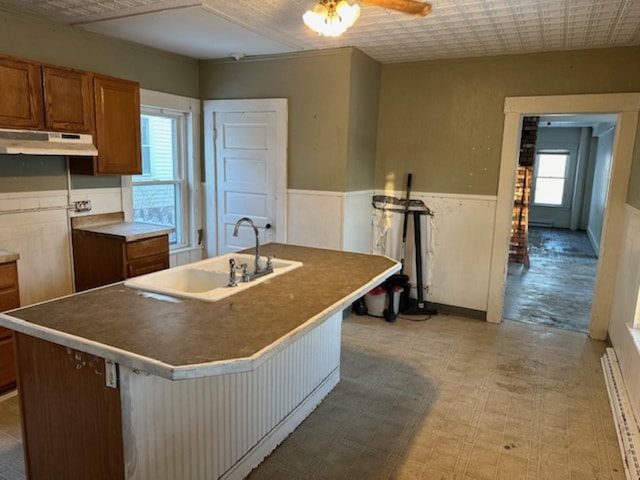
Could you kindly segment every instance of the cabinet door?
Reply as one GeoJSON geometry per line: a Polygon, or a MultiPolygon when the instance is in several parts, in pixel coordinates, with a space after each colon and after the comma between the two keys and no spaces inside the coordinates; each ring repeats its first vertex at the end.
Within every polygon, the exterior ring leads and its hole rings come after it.
{"type": "Polygon", "coordinates": [[[42,129],[44,124],[42,81],[40,65],[7,57],[0,57],[0,127],[9,128],[42,129]]]}
{"type": "Polygon", "coordinates": [[[96,173],[101,174],[117,174],[126,175],[142,173],[140,137],[140,112],[139,87],[137,83],[118,79],[96,76],[94,82],[96,133],[96,146],[98,150],[96,173]]]}
{"type": "Polygon", "coordinates": [[[82,133],[92,133],[93,128],[93,104],[92,87],[90,74],[75,70],[49,66],[43,66],[42,70],[44,86],[45,114],[45,128],[60,131],[66,131],[82,133]]]}
{"type": "Polygon", "coordinates": [[[0,264],[0,312],[14,308],[20,307],[18,280],[17,266],[16,262],[10,262],[8,263],[0,264]]]}

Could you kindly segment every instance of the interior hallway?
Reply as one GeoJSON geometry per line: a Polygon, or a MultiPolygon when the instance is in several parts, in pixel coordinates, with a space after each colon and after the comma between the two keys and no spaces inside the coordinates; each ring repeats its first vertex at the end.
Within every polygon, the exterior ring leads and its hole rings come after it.
{"type": "MultiPolygon", "coordinates": [[[[579,333],[510,321],[498,325],[440,314],[425,322],[398,321],[390,324],[379,318],[351,316],[344,321],[341,381],[304,423],[249,476],[250,480],[339,479],[469,480],[474,479],[621,480],[625,477],[600,363],[606,345],[579,333]]],[[[15,398],[0,404],[0,479],[24,479],[15,398]]]]}
{"type": "Polygon", "coordinates": [[[510,263],[508,268],[503,317],[508,319],[550,326],[587,333],[589,329],[590,314],[598,260],[585,232],[543,227],[529,227],[529,247],[530,267],[515,263],[510,263]]]}

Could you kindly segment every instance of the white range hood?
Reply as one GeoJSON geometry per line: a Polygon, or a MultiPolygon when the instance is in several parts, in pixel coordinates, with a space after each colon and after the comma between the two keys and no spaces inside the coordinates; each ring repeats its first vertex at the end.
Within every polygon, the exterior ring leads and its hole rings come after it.
{"type": "Polygon", "coordinates": [[[17,130],[3,130],[0,130],[0,154],[54,155],[91,156],[97,156],[98,152],[93,143],[92,135],[88,134],[37,131],[17,130]]]}

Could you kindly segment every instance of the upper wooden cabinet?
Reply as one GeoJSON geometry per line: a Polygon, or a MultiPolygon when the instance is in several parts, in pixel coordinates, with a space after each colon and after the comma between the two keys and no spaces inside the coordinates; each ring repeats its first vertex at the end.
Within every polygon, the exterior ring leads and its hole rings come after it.
{"type": "Polygon", "coordinates": [[[60,131],[68,131],[80,133],[93,133],[93,105],[91,77],[90,73],[66,68],[47,66],[43,66],[42,71],[44,86],[45,120],[45,128],[60,131]]]}
{"type": "Polygon", "coordinates": [[[96,136],[95,134],[96,147],[99,153],[94,174],[142,174],[141,153],[140,104],[138,83],[109,77],[95,76],[94,80],[95,112],[96,136]]]}
{"type": "Polygon", "coordinates": [[[93,104],[91,78],[91,73],[65,68],[45,65],[10,57],[0,57],[0,121],[1,128],[50,130],[83,133],[93,133],[93,104]]]}
{"type": "Polygon", "coordinates": [[[99,153],[97,157],[70,157],[70,173],[89,175],[129,175],[142,173],[140,134],[140,114],[139,83],[73,69],[43,64],[12,57],[0,55],[0,128],[45,130],[93,134],[95,145],[99,153]]]}
{"type": "Polygon", "coordinates": [[[129,175],[142,173],[141,146],[139,84],[131,81],[98,75],[94,75],[93,81],[95,125],[94,142],[98,152],[98,156],[93,158],[81,157],[70,157],[70,170],[72,174],[93,175],[129,175]]]}
{"type": "Polygon", "coordinates": [[[4,128],[25,129],[44,129],[44,117],[43,96],[41,67],[37,64],[9,57],[0,57],[0,127],[4,128]]]}

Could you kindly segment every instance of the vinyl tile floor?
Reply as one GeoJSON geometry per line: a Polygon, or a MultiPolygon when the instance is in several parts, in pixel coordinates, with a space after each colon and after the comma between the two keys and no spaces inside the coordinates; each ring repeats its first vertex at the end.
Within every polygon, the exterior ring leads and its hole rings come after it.
{"type": "MultiPolygon", "coordinates": [[[[625,476],[600,363],[606,345],[581,333],[510,321],[497,325],[459,317],[439,315],[421,323],[400,319],[390,324],[379,318],[351,316],[343,322],[341,381],[319,406],[248,478],[252,480],[333,479],[486,480],[623,480],[625,476]]],[[[0,478],[22,478],[24,470],[16,452],[20,445],[14,398],[0,404],[0,478]]]]}
{"type": "Polygon", "coordinates": [[[555,327],[582,332],[588,332],[597,265],[598,260],[584,231],[573,231],[566,229],[529,227],[529,248],[530,264],[528,268],[521,264],[510,263],[508,269],[503,317],[514,320],[555,327]]]}

